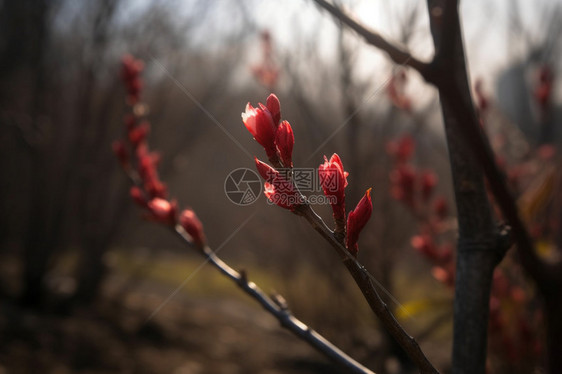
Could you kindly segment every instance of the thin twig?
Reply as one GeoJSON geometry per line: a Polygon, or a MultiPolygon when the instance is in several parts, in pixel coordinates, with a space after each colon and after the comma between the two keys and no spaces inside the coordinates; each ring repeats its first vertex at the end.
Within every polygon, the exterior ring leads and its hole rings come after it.
{"type": "MultiPolygon", "coordinates": [[[[539,288],[543,294],[549,294],[553,292],[558,292],[559,288],[558,284],[562,283],[562,263],[549,264],[542,260],[535,249],[531,238],[519,214],[517,206],[511,192],[507,186],[506,179],[494,160],[493,152],[488,142],[480,131],[469,123],[465,116],[459,115],[459,127],[471,149],[480,151],[472,152],[481,165],[488,182],[489,187],[505,219],[511,228],[513,237],[524,268],[535,280],[539,288]]],[[[467,113],[470,109],[464,103],[451,100],[451,105],[455,112],[461,114],[467,113]]],[[[451,87],[451,93],[455,95],[456,89],[451,87]]]]}
{"type": "MultiPolygon", "coordinates": [[[[546,284],[550,281],[562,278],[557,274],[562,274],[562,264],[548,265],[539,259],[525,226],[519,216],[515,202],[508,189],[503,176],[496,164],[488,142],[483,138],[483,134],[476,131],[466,115],[471,110],[464,105],[453,100],[454,111],[461,124],[461,129],[472,149],[485,150],[474,153],[482,166],[486,177],[490,184],[490,188],[505,218],[512,228],[513,236],[522,259],[523,266],[539,283],[546,284]]],[[[395,63],[410,66],[416,70],[430,83],[445,90],[442,86],[447,79],[439,79],[434,77],[435,71],[431,66],[437,66],[440,60],[449,57],[451,45],[449,31],[441,44],[436,60],[429,64],[418,60],[409,54],[388,42],[378,34],[368,29],[354,20],[342,10],[325,0],[313,0],[320,6],[328,11],[337,19],[363,37],[371,45],[386,52],[395,63]]],[[[447,2],[442,15],[451,14],[458,17],[456,10],[457,2],[447,2]]],[[[443,28],[448,29],[449,23],[446,19],[443,28]]],[[[455,96],[458,92],[451,92],[455,96]]]]}
{"type": "MultiPolygon", "coordinates": [[[[278,320],[283,327],[287,329],[306,342],[330,359],[351,373],[374,374],[373,372],[356,361],[334,345],[321,335],[292,315],[287,306],[273,300],[253,282],[248,281],[246,273],[236,271],[216,255],[210,247],[206,246],[200,249],[193,245],[190,237],[180,225],[176,225],[173,230],[183,241],[191,247],[196,249],[205,259],[225,276],[233,282],[247,294],[259,303],[264,309],[278,320]]],[[[281,299],[280,295],[276,296],[281,299]]]]}
{"type": "MultiPolygon", "coordinates": [[[[191,237],[183,228],[179,223],[174,226],[170,227],[173,231],[185,244],[194,249],[208,261],[212,265],[247,294],[258,302],[263,308],[280,322],[281,326],[287,329],[303,340],[334,362],[351,373],[364,374],[375,374],[374,372],[359,363],[311,328],[303,322],[293,316],[286,304],[282,305],[269,297],[258,285],[253,282],[249,282],[245,271],[238,272],[217,256],[215,252],[208,246],[201,248],[197,247],[193,242],[191,237]]],[[[140,179],[136,172],[131,169],[125,171],[133,185],[140,186],[140,179]]],[[[279,299],[285,299],[280,295],[275,296],[279,299]]]]}
{"type": "Polygon", "coordinates": [[[371,309],[383,324],[387,330],[401,346],[415,365],[416,365],[422,374],[429,373],[434,374],[438,372],[425,355],[414,338],[408,334],[396,319],[378,293],[369,273],[364,266],[360,264],[338,240],[333,231],[329,229],[322,219],[312,208],[307,202],[299,207],[297,213],[303,216],[321,236],[327,240],[340,256],[344,264],[363,294],[371,309]]]}
{"type": "MultiPolygon", "coordinates": [[[[497,166],[493,152],[487,139],[480,130],[470,104],[459,98],[470,91],[460,86],[454,75],[457,62],[448,65],[455,53],[464,53],[462,43],[456,44],[461,39],[457,31],[458,18],[458,0],[449,0],[444,2],[444,9],[438,4],[436,9],[431,7],[432,3],[428,2],[431,28],[438,28],[437,32],[442,35],[436,44],[436,54],[430,64],[422,63],[416,60],[408,61],[407,65],[417,70],[425,80],[438,88],[441,97],[451,98],[448,103],[452,117],[456,120],[459,134],[465,141],[484,173],[493,196],[499,207],[503,216],[511,228],[512,233],[523,268],[531,275],[545,299],[548,313],[548,305],[556,305],[562,280],[562,261],[552,264],[546,262],[539,257],[528,231],[520,217],[516,203],[507,185],[505,177],[497,166]]],[[[325,0],[313,0],[318,4],[330,12],[337,19],[364,37],[368,43],[386,52],[396,63],[403,64],[408,59],[404,53],[364,27],[325,0]]],[[[505,253],[507,247],[502,244],[497,246],[492,254],[499,262],[505,253]]],[[[560,355],[548,353],[551,361],[560,355]]],[[[466,351],[466,347],[462,346],[457,348],[466,351]]],[[[464,73],[467,71],[463,65],[464,73]]]]}
{"type": "Polygon", "coordinates": [[[406,65],[411,67],[418,71],[425,78],[429,71],[429,64],[419,60],[414,57],[409,53],[389,42],[379,34],[367,28],[360,24],[336,6],[325,0],[314,0],[318,5],[326,10],[339,20],[365,39],[366,42],[386,52],[391,59],[396,63],[400,65],[406,65]]]}

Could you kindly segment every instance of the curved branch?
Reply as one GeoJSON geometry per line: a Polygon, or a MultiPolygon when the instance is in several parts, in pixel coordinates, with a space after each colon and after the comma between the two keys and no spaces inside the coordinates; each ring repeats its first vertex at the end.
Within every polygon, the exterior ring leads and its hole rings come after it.
{"type": "MultiPolygon", "coordinates": [[[[523,267],[533,279],[545,300],[547,311],[547,332],[557,336],[562,335],[562,327],[557,329],[549,327],[557,324],[558,318],[549,316],[559,315],[560,305],[560,287],[562,283],[562,261],[551,264],[540,258],[524,223],[520,217],[517,205],[506,183],[506,179],[496,164],[493,152],[487,139],[480,129],[472,104],[465,63],[464,48],[460,31],[457,0],[436,1],[428,0],[429,19],[437,53],[430,64],[408,59],[406,54],[388,43],[377,34],[372,33],[325,0],[313,0],[318,4],[330,12],[337,19],[361,35],[372,45],[386,52],[397,64],[406,64],[419,71],[426,81],[432,84],[439,90],[445,122],[445,127],[455,132],[460,144],[466,144],[468,158],[473,157],[476,165],[482,169],[494,198],[509,226],[523,267]]],[[[486,363],[468,354],[472,349],[461,343],[454,343],[456,349],[465,360],[453,360],[453,370],[457,367],[466,372],[471,372],[464,363],[468,363],[479,373],[486,363]]],[[[479,255],[491,262],[488,266],[495,267],[507,249],[507,244],[500,235],[498,243],[479,255]]],[[[559,372],[562,362],[556,348],[559,337],[548,339],[548,350],[549,372],[559,372]]],[[[482,295],[470,302],[480,311],[487,307],[489,295],[482,295]]],[[[467,266],[466,275],[477,282],[474,269],[481,271],[481,267],[467,266]]],[[[473,321],[482,321],[482,314],[469,311],[469,318],[473,321]]],[[[486,336],[486,322],[479,327],[481,338],[486,336]]],[[[474,346],[486,347],[475,340],[470,340],[474,346]]],[[[465,323],[467,331],[475,330],[472,325],[465,323]]],[[[467,335],[463,332],[456,335],[466,340],[467,335]]],[[[491,273],[487,272],[486,276],[491,282],[491,273]]],[[[457,273],[457,284],[461,283],[457,273]]],[[[449,150],[456,149],[449,144],[449,150]]],[[[456,308],[461,311],[467,308],[456,308]]]]}
{"type": "Polygon", "coordinates": [[[287,306],[275,300],[276,299],[283,299],[278,296],[274,299],[271,298],[253,282],[248,281],[245,272],[238,272],[231,267],[217,256],[210,247],[206,246],[200,250],[193,245],[190,237],[180,225],[176,225],[173,229],[176,234],[187,244],[191,247],[196,249],[205,259],[225,276],[233,282],[247,294],[259,303],[264,309],[278,320],[282,326],[290,331],[298,337],[306,342],[330,359],[351,373],[366,374],[374,374],[373,372],[356,361],[334,345],[321,335],[292,315],[287,306]]]}
{"type": "MultiPolygon", "coordinates": [[[[248,281],[247,276],[244,272],[238,272],[217,256],[213,250],[208,246],[201,248],[194,245],[191,237],[179,223],[169,227],[185,244],[194,249],[200,254],[212,265],[247,294],[259,303],[263,308],[280,322],[281,326],[289,330],[299,338],[303,340],[334,362],[351,373],[358,374],[375,374],[374,372],[362,365],[337,347],[321,335],[300,320],[293,316],[285,303],[279,301],[284,300],[282,296],[276,295],[269,297],[258,285],[253,282],[248,281]]],[[[137,186],[141,185],[139,177],[135,171],[130,169],[124,171],[132,183],[137,186]]],[[[330,230],[324,225],[324,229],[330,230]]],[[[348,255],[347,250],[343,249],[348,255]]]]}
{"type": "Polygon", "coordinates": [[[414,338],[408,334],[396,319],[378,293],[373,283],[371,275],[364,266],[360,264],[338,240],[333,231],[329,229],[320,216],[317,215],[309,204],[305,203],[299,207],[296,213],[304,217],[321,236],[327,240],[340,256],[344,264],[363,294],[371,309],[383,324],[387,330],[400,345],[404,350],[412,361],[418,368],[422,374],[429,373],[434,374],[438,372],[425,355],[414,338]]]}

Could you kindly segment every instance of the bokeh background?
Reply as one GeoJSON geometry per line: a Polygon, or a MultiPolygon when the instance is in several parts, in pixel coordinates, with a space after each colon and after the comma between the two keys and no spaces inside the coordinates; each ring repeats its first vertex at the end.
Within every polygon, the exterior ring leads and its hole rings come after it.
{"type": "MultiPolygon", "coordinates": [[[[374,214],[361,237],[359,258],[378,281],[389,306],[443,372],[449,370],[453,293],[426,258],[412,248],[412,237],[423,230],[423,221],[395,194],[395,142],[410,133],[416,145],[410,163],[416,170],[432,172],[439,180],[431,192],[449,204],[449,219],[438,240],[454,244],[455,224],[450,173],[437,95],[415,72],[396,66],[308,0],[272,1],[244,0],[134,1],[0,0],[0,326],[0,373],[338,373],[329,361],[284,330],[254,302],[214,270],[162,226],[146,220],[129,197],[129,183],[112,151],[112,141],[123,137],[126,94],[120,75],[122,55],[130,54],[144,62],[142,101],[151,125],[150,145],[161,153],[160,174],[181,206],[191,206],[202,220],[209,243],[233,267],[246,270],[249,277],[267,291],[282,293],[294,314],[357,359],[381,373],[411,372],[412,366],[379,326],[335,253],[302,219],[267,203],[263,195],[251,206],[233,205],[224,192],[224,180],[233,169],[255,166],[248,154],[266,157],[244,127],[240,115],[248,102],[256,105],[274,91],[282,103],[282,117],[291,123],[295,134],[294,164],[299,167],[317,168],[325,156],[338,152],[350,174],[346,197],[349,210],[371,186],[374,214]],[[168,297],[189,277],[172,299],[168,297]]],[[[540,181],[559,181],[557,150],[562,140],[560,72],[562,4],[558,1],[462,1],[460,5],[469,69],[483,123],[506,168],[523,166],[517,190],[522,196],[540,181]]],[[[425,2],[409,0],[391,1],[338,1],[362,22],[427,61],[433,54],[425,2]]],[[[529,366],[511,365],[502,350],[511,343],[505,339],[490,353],[498,372],[531,372],[529,366]]],[[[511,280],[527,293],[525,308],[534,308],[533,295],[513,258],[511,280]]],[[[542,190],[526,193],[526,204],[546,204],[557,189],[542,190]]],[[[560,238],[540,231],[536,237],[545,253],[560,245],[560,238]]],[[[527,219],[543,222],[546,212],[531,209],[527,219]]],[[[330,207],[318,206],[317,211],[330,222],[330,207]]],[[[540,348],[531,366],[540,368],[540,348]]],[[[501,312],[510,313],[509,304],[501,312]]]]}

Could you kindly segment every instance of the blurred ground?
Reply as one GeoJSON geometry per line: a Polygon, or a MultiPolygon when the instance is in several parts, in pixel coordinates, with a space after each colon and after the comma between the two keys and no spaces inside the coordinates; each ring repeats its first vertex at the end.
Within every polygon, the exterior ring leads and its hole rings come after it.
{"type": "Polygon", "coordinates": [[[1,305],[0,335],[4,344],[0,354],[1,372],[10,373],[236,373],[337,373],[325,359],[311,348],[282,329],[272,317],[238,300],[230,300],[195,297],[176,297],[152,320],[145,323],[146,318],[167,296],[169,288],[153,284],[144,286],[119,299],[110,296],[106,297],[92,310],[82,310],[69,316],[41,313],[20,309],[5,303],[1,305]]]}
{"type": "MultiPolygon", "coordinates": [[[[162,304],[174,289],[201,264],[200,259],[161,253],[155,259],[140,250],[134,254],[112,251],[108,257],[112,271],[108,278],[99,301],[93,307],[70,311],[53,310],[40,312],[21,308],[5,298],[0,304],[0,373],[175,373],[179,374],[232,373],[341,373],[326,358],[279,326],[278,322],[240,291],[209,267],[205,267],[147,323],[146,318],[162,304]]],[[[347,351],[365,364],[377,355],[381,339],[380,334],[373,328],[364,329],[347,335],[354,337],[345,344],[347,351]]],[[[442,364],[448,360],[448,350],[441,352],[438,344],[429,348],[433,357],[442,364]]],[[[250,272],[250,278],[256,280],[267,290],[272,281],[264,274],[250,272]]],[[[389,373],[398,370],[397,363],[395,359],[388,362],[389,373]]],[[[57,280],[50,281],[64,291],[64,276],[57,280]]],[[[17,269],[9,259],[3,259],[2,265],[17,269]]],[[[325,313],[337,313],[335,309],[325,313]]]]}

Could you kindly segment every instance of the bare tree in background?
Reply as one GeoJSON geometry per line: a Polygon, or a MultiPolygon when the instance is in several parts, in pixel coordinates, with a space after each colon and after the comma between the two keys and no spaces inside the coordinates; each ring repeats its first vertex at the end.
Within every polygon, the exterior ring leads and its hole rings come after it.
{"type": "MultiPolygon", "coordinates": [[[[117,72],[116,63],[123,53],[121,43],[127,43],[129,50],[147,54],[147,62],[154,58],[160,59],[179,77],[180,66],[203,66],[205,58],[219,61],[218,54],[228,54],[228,58],[220,59],[222,63],[208,65],[211,79],[196,88],[201,104],[211,108],[225,98],[216,94],[232,76],[232,63],[242,51],[234,49],[210,52],[189,43],[190,36],[206,19],[214,4],[202,1],[193,2],[190,15],[182,23],[172,22],[174,15],[172,4],[151,5],[129,22],[123,20],[123,14],[130,11],[126,2],[118,0],[106,0],[85,5],[79,10],[73,2],[12,2],[4,4],[0,11],[2,22],[0,52],[3,87],[0,93],[0,117],[2,121],[2,154],[9,177],[2,181],[2,203],[11,218],[3,224],[3,245],[8,253],[21,242],[23,270],[21,301],[24,305],[38,307],[53,303],[48,288],[53,288],[67,307],[75,303],[91,303],[95,298],[106,274],[104,256],[117,234],[130,205],[124,194],[125,182],[117,176],[107,179],[108,170],[116,170],[110,144],[120,130],[123,97],[120,85],[115,79],[117,72]],[[49,278],[50,269],[71,246],[80,249],[74,278],[49,278]],[[181,52],[170,58],[170,52],[179,48],[181,52]]],[[[197,124],[204,114],[193,104],[167,102],[162,94],[154,105],[154,116],[162,116],[165,111],[171,119],[154,134],[169,143],[164,173],[170,172],[173,158],[190,143],[197,141],[206,127],[197,124]],[[193,119],[194,126],[187,127],[180,117],[193,119]],[[176,137],[161,136],[174,131],[176,137]]],[[[241,22],[236,31],[228,36],[233,40],[243,39],[247,26],[241,22]]],[[[169,77],[163,75],[166,84],[159,90],[170,92],[169,77]]]]}

